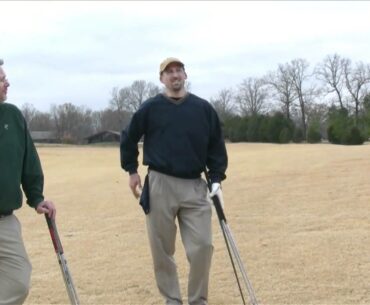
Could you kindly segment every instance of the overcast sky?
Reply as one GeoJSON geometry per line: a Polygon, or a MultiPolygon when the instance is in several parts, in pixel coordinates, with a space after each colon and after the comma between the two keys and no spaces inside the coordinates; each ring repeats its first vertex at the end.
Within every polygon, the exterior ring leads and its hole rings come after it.
{"type": "Polygon", "coordinates": [[[5,62],[4,69],[11,84],[8,93],[8,101],[20,107],[23,103],[32,103],[38,110],[49,111],[51,105],[69,102],[100,111],[108,106],[112,88],[128,86],[134,81],[140,79],[152,82],[159,86],[158,70],[160,62],[168,56],[175,56],[184,61],[192,92],[206,99],[216,95],[223,88],[235,88],[246,77],[257,77],[276,69],[279,63],[285,63],[296,58],[306,58],[312,67],[329,54],[337,53],[354,61],[370,62],[370,2],[364,1],[226,1],[88,1],[0,1],[0,56],[5,62]]]}

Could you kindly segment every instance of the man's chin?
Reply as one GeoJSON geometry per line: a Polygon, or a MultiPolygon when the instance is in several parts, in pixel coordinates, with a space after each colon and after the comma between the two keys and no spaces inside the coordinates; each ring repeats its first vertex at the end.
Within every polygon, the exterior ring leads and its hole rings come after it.
{"type": "Polygon", "coordinates": [[[184,88],[183,87],[180,83],[179,85],[172,86],[172,90],[176,92],[180,91],[184,88]]]}

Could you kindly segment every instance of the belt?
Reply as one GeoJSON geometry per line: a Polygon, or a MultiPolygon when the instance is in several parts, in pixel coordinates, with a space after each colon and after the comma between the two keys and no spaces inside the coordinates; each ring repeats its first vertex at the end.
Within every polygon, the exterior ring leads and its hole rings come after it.
{"type": "Polygon", "coordinates": [[[148,166],[149,170],[153,170],[163,174],[178,178],[185,179],[196,179],[200,177],[201,175],[201,173],[192,173],[185,175],[178,175],[176,174],[160,168],[155,167],[151,165],[148,166]]]}
{"type": "Polygon", "coordinates": [[[13,211],[9,211],[7,212],[0,212],[0,218],[3,218],[9,216],[13,214],[13,211]]]}

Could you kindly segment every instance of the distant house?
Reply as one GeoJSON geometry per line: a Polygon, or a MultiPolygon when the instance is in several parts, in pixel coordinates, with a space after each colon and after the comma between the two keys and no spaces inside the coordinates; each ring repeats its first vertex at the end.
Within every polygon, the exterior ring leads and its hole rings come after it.
{"type": "Polygon", "coordinates": [[[55,132],[51,131],[30,131],[31,137],[35,143],[58,143],[59,141],[59,139],[57,137],[55,132]]]}
{"type": "Polygon", "coordinates": [[[120,133],[115,131],[109,130],[105,130],[85,138],[89,144],[93,143],[110,142],[120,142],[120,133]]]}

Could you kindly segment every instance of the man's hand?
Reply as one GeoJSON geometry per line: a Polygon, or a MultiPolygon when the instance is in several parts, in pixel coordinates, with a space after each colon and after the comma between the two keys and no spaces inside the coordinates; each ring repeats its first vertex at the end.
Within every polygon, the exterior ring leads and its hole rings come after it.
{"type": "Polygon", "coordinates": [[[52,201],[44,200],[37,205],[36,209],[37,213],[42,214],[47,214],[49,218],[54,219],[55,219],[56,213],[56,209],[52,201]]]}
{"type": "Polygon", "coordinates": [[[223,196],[222,192],[221,185],[220,183],[212,183],[211,187],[211,191],[209,195],[211,198],[215,196],[217,196],[218,197],[221,204],[222,209],[224,209],[224,203],[223,196]]]}
{"type": "Polygon", "coordinates": [[[132,192],[136,199],[137,199],[140,197],[142,188],[141,181],[141,179],[138,173],[136,173],[129,176],[129,186],[132,192]]]}
{"type": "Polygon", "coordinates": [[[211,188],[210,197],[212,197],[216,195],[219,190],[221,190],[221,184],[219,183],[212,183],[211,188]]]}

